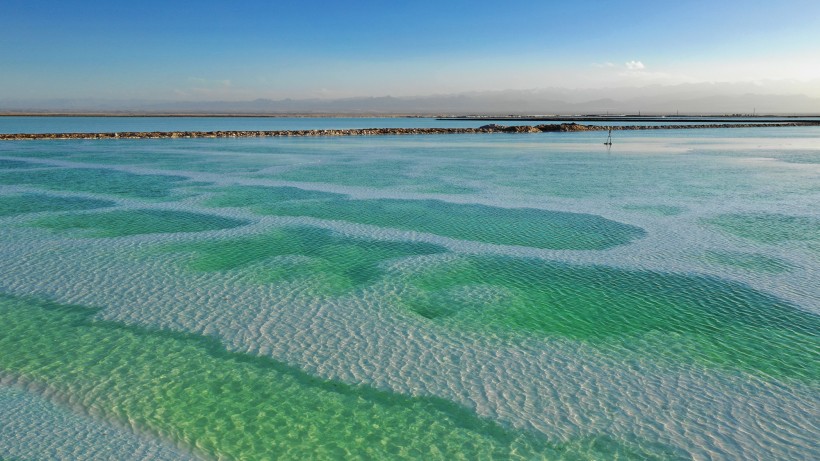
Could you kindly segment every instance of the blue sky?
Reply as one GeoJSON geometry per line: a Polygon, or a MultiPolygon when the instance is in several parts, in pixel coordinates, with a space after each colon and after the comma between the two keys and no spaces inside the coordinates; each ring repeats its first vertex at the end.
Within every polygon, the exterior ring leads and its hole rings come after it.
{"type": "Polygon", "coordinates": [[[5,0],[0,23],[0,98],[85,98],[188,100],[376,96],[402,96],[500,89],[528,89],[548,87],[587,88],[709,82],[768,82],[769,88],[804,93],[820,90],[820,1],[553,1],[321,2],[196,1],[86,2],[5,0]]]}

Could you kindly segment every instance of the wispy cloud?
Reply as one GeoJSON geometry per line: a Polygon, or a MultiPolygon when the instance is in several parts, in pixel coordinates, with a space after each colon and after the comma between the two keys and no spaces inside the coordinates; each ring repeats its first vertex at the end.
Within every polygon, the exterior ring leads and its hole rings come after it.
{"type": "MultiPolygon", "coordinates": [[[[637,59],[626,61],[600,61],[590,64],[596,70],[587,74],[584,82],[586,87],[605,87],[615,85],[647,85],[652,84],[675,85],[675,84],[696,82],[697,80],[674,69],[668,69],[651,66],[637,59]]],[[[582,81],[580,77],[575,80],[576,84],[582,81]]]]}
{"type": "Polygon", "coordinates": [[[647,67],[640,61],[632,60],[627,62],[626,61],[625,65],[628,70],[643,70],[647,67]]]}

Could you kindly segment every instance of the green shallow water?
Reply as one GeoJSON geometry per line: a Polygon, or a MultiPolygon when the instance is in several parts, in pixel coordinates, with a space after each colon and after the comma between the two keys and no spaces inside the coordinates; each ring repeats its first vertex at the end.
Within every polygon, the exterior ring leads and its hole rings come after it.
{"type": "Polygon", "coordinates": [[[329,164],[305,166],[290,169],[275,175],[277,179],[292,181],[324,183],[371,187],[383,187],[407,185],[417,185],[421,182],[429,185],[430,178],[418,177],[408,174],[408,170],[412,170],[414,166],[413,162],[382,159],[376,162],[352,162],[342,163],[336,162],[329,164]]]}
{"type": "Polygon", "coordinates": [[[684,208],[676,206],[662,205],[628,205],[623,207],[624,210],[634,211],[661,216],[675,216],[685,212],[684,208]]]}
{"type": "Polygon", "coordinates": [[[617,441],[607,437],[592,437],[565,444],[550,444],[529,434],[513,431],[474,416],[470,411],[438,398],[411,398],[369,388],[321,380],[285,364],[268,359],[228,352],[217,341],[194,335],[151,330],[93,319],[94,309],[0,296],[0,322],[5,326],[0,341],[0,366],[3,373],[25,383],[48,383],[48,394],[59,400],[69,400],[99,416],[114,419],[135,428],[182,443],[206,456],[234,459],[308,459],[349,458],[394,459],[682,459],[673,449],[657,445],[617,441]]]}
{"type": "Polygon", "coordinates": [[[360,162],[334,163],[315,166],[300,167],[272,175],[264,175],[263,178],[272,176],[278,179],[293,181],[381,188],[396,187],[396,186],[407,187],[420,192],[452,194],[462,194],[478,192],[475,188],[438,179],[431,173],[430,168],[423,168],[411,161],[387,160],[381,159],[375,162],[360,162]]]}
{"type": "Polygon", "coordinates": [[[186,265],[197,271],[220,271],[239,270],[253,283],[296,281],[314,286],[314,293],[342,295],[354,289],[386,284],[399,288],[395,297],[387,296],[393,304],[446,328],[497,334],[516,334],[564,337],[607,349],[614,345],[626,347],[651,360],[685,360],[783,379],[820,380],[820,319],[780,300],[739,284],[713,278],[591,266],[578,266],[520,257],[494,256],[460,256],[448,261],[429,260],[421,270],[392,269],[384,263],[408,257],[449,253],[445,248],[425,243],[383,241],[348,237],[321,228],[305,227],[286,227],[264,234],[227,240],[201,241],[161,246],[159,251],[188,254],[186,265]]]}
{"type": "Polygon", "coordinates": [[[187,178],[179,176],[149,175],[143,175],[114,170],[87,168],[54,168],[44,170],[28,171],[0,172],[0,184],[36,186],[54,190],[86,192],[147,199],[159,199],[169,197],[172,193],[173,189],[182,185],[187,178]]]}
{"type": "Polygon", "coordinates": [[[248,224],[248,221],[204,214],[180,211],[144,209],[140,210],[120,210],[95,213],[69,214],[40,218],[31,222],[30,225],[83,237],[117,237],[134,235],[164,233],[178,233],[197,232],[232,228],[248,224]]]}
{"type": "MultiPolygon", "coordinates": [[[[153,169],[232,173],[254,172],[262,169],[280,165],[289,165],[293,162],[288,154],[289,149],[273,147],[263,139],[241,138],[228,139],[190,139],[183,141],[176,139],[154,139],[147,148],[144,139],[120,139],[113,143],[99,143],[92,141],[64,140],[52,140],[46,145],[32,143],[28,146],[19,145],[5,155],[23,158],[24,157],[100,165],[119,165],[144,166],[153,169]],[[231,144],[231,155],[225,156],[225,142],[231,144]]],[[[39,163],[29,165],[40,168],[47,165],[39,163]]]]}
{"type": "Polygon", "coordinates": [[[741,268],[746,270],[763,273],[780,273],[787,272],[795,268],[794,266],[781,259],[759,254],[738,252],[720,251],[709,251],[704,257],[705,260],[728,266],[741,268]]]}
{"type": "Polygon", "coordinates": [[[382,241],[345,237],[328,230],[312,227],[279,228],[269,233],[242,238],[179,244],[165,246],[162,251],[174,253],[181,252],[192,253],[193,257],[188,264],[192,269],[202,271],[223,271],[250,267],[251,278],[260,283],[266,283],[289,280],[311,280],[319,286],[321,292],[341,292],[373,283],[385,273],[381,263],[398,258],[443,253],[446,248],[426,243],[382,241]],[[270,264],[256,264],[270,259],[270,264]]]}
{"type": "Polygon", "coordinates": [[[258,211],[266,211],[268,206],[274,206],[279,203],[288,201],[342,199],[346,195],[326,192],[307,190],[294,187],[272,187],[250,186],[233,186],[229,189],[216,189],[217,195],[207,200],[206,205],[214,207],[249,207],[258,211]]]}
{"type": "Polygon", "coordinates": [[[86,210],[110,207],[116,204],[112,201],[82,198],[76,197],[63,197],[40,194],[15,194],[13,195],[0,195],[0,217],[12,216],[30,213],[50,211],[69,211],[86,210]]]}
{"type": "Polygon", "coordinates": [[[759,214],[726,214],[705,220],[705,222],[733,235],[764,243],[777,243],[787,241],[801,241],[810,242],[820,245],[820,219],[810,217],[775,214],[757,213],[759,214]]]}
{"type": "Polygon", "coordinates": [[[0,170],[7,169],[22,169],[36,167],[40,165],[29,162],[16,160],[0,159],[0,170]]]}
{"type": "Polygon", "coordinates": [[[767,376],[815,381],[820,380],[820,319],[779,300],[741,285],[713,278],[624,270],[602,267],[581,267],[524,258],[488,257],[464,257],[408,275],[406,290],[398,301],[410,311],[433,322],[453,328],[466,328],[492,332],[515,332],[564,337],[588,342],[605,348],[614,344],[626,346],[652,358],[662,360],[670,358],[693,360],[706,365],[732,368],[767,376]]]}
{"type": "Polygon", "coordinates": [[[299,192],[293,188],[242,188],[235,192],[227,190],[206,203],[212,206],[245,206],[259,213],[283,216],[305,216],[323,219],[344,221],[430,233],[454,238],[495,244],[516,245],[553,249],[599,250],[625,244],[646,235],[639,227],[621,223],[590,214],[561,212],[526,208],[505,208],[474,204],[460,204],[434,200],[373,199],[352,199],[321,192],[299,192]]]}
{"type": "MultiPolygon", "coordinates": [[[[213,459],[431,458],[436,459],[818,459],[813,422],[820,380],[817,268],[820,264],[816,147],[820,130],[788,130],[697,130],[621,133],[622,140],[606,150],[598,133],[478,136],[194,140],[44,141],[0,143],[0,180],[0,215],[15,225],[0,227],[0,290],[41,298],[0,297],[0,375],[15,391],[35,393],[67,411],[93,415],[88,421],[112,422],[145,438],[187,447],[213,459]],[[415,398],[366,387],[368,382],[453,399],[415,398]],[[275,227],[292,217],[325,219],[321,226],[275,227]],[[232,219],[216,216],[214,208],[243,208],[220,212],[289,217],[232,219]],[[171,325],[180,331],[213,332],[215,338],[143,328],[139,325],[171,325]],[[422,192],[460,194],[455,203],[418,198],[422,192]],[[300,370],[302,366],[348,380],[348,384],[324,380],[300,370]],[[43,299],[73,300],[104,309],[53,304],[43,299]],[[138,167],[169,171],[173,176],[129,173],[138,167]],[[264,351],[265,358],[225,351],[227,341],[239,351],[264,351]],[[553,255],[564,263],[500,253],[553,255]],[[454,251],[430,242],[459,239],[454,251]],[[53,191],[95,194],[95,199],[75,197],[53,191]],[[429,241],[383,240],[389,234],[429,241]],[[281,180],[301,181],[298,187],[281,187],[281,180]],[[83,168],[63,168],[64,162],[87,163],[83,168]],[[166,208],[155,203],[186,199],[166,208]],[[510,249],[480,243],[531,247],[510,249]]],[[[77,446],[0,437],[0,453],[43,453],[77,446]]],[[[118,442],[89,435],[87,442],[104,447],[118,442]]]]}

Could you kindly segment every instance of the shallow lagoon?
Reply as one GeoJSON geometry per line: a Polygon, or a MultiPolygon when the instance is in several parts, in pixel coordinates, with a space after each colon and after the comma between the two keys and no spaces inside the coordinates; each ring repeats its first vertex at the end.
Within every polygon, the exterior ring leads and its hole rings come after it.
{"type": "Polygon", "coordinates": [[[820,403],[820,293],[819,128],[778,128],[618,133],[611,150],[602,145],[601,133],[511,135],[390,136],[366,138],[56,141],[3,142],[0,147],[0,313],[3,319],[0,404],[8,409],[0,435],[0,457],[43,458],[59,453],[81,460],[112,453],[119,458],[217,457],[250,459],[360,456],[449,459],[456,457],[579,459],[807,459],[817,457],[816,409],[820,403]],[[62,430],[51,433],[41,429],[58,420],[62,430]]]}

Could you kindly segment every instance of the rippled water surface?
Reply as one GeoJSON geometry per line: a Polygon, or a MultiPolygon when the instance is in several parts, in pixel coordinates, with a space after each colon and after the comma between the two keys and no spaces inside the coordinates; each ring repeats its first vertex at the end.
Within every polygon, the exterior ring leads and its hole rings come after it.
{"type": "MultiPolygon", "coordinates": [[[[820,386],[820,129],[805,127],[619,133],[608,150],[600,133],[561,133],[340,138],[11,141],[0,143],[0,450],[0,458],[19,459],[813,459],[818,457],[820,386]]],[[[339,121],[315,119],[321,128],[339,121]]]]}

